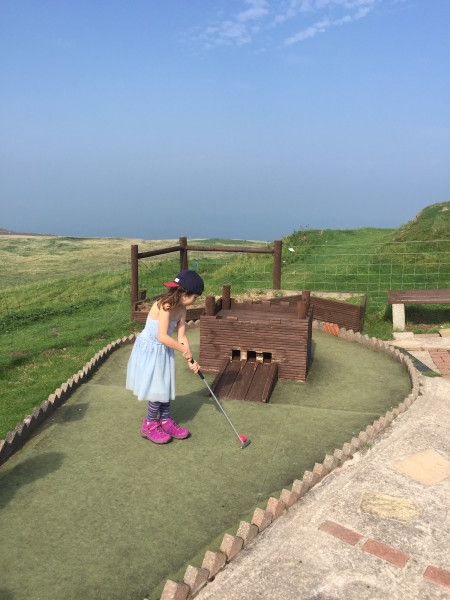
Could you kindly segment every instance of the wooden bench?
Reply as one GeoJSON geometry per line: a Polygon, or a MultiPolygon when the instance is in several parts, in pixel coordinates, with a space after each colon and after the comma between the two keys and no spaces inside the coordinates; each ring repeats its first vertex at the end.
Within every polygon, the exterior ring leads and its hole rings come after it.
{"type": "Polygon", "coordinates": [[[405,331],[405,313],[404,304],[443,304],[450,303],[450,289],[424,290],[417,290],[392,290],[388,292],[388,303],[392,304],[393,324],[394,330],[401,331],[405,331]]]}

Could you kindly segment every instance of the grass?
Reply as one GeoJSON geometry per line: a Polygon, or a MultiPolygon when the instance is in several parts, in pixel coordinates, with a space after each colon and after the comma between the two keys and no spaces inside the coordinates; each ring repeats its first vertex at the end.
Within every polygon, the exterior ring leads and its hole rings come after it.
{"type": "Polygon", "coordinates": [[[61,384],[75,373],[99,350],[112,340],[122,337],[137,328],[130,320],[129,291],[129,272],[121,270],[66,277],[46,278],[43,282],[27,283],[9,290],[2,290],[0,297],[0,327],[3,333],[0,342],[0,438],[37,405],[61,384]]]}
{"type": "MultiPolygon", "coordinates": [[[[111,341],[137,330],[141,327],[130,320],[130,245],[137,244],[142,252],[177,244],[175,240],[146,240],[107,238],[84,238],[20,235],[0,235],[0,271],[2,279],[0,296],[0,439],[60,385],[75,373],[99,350],[111,341]]],[[[392,339],[392,316],[383,290],[399,286],[392,276],[392,264],[399,266],[404,260],[404,244],[411,242],[417,247],[418,238],[430,231],[443,237],[450,212],[444,210],[450,203],[441,203],[424,210],[417,220],[399,230],[362,228],[355,230],[311,230],[304,228],[283,238],[282,288],[351,292],[357,294],[349,301],[360,302],[360,293],[369,293],[364,333],[383,339],[392,339]],[[379,257],[378,268],[369,269],[367,257],[379,257]],[[383,253],[390,247],[388,258],[383,253]],[[372,282],[379,286],[373,291],[372,282]]],[[[205,280],[205,294],[220,295],[222,283],[231,283],[233,296],[263,296],[272,286],[273,255],[189,251],[189,265],[196,268],[205,280]]],[[[160,294],[162,282],[172,279],[180,267],[177,254],[167,254],[160,257],[139,261],[139,290],[146,289],[148,298],[160,294]]],[[[407,328],[415,332],[437,332],[442,327],[450,327],[448,306],[406,306],[407,328]]],[[[206,245],[245,245],[269,247],[267,242],[212,238],[188,242],[206,245]]],[[[450,249],[441,242],[438,253],[429,246],[427,261],[436,261],[450,249]]],[[[424,267],[415,266],[414,286],[424,285],[424,267]]],[[[443,267],[439,284],[430,287],[450,287],[447,273],[443,267]]],[[[432,277],[425,282],[437,283],[432,277]]]]}
{"type": "Polygon", "coordinates": [[[144,245],[147,251],[174,245],[176,240],[156,240],[150,241],[138,239],[118,238],[83,238],[48,236],[22,235],[0,235],[0,258],[2,281],[2,289],[21,287],[25,284],[39,284],[72,275],[82,277],[86,274],[93,273],[107,273],[111,270],[123,269],[129,272],[130,256],[130,248],[132,244],[144,245]]]}

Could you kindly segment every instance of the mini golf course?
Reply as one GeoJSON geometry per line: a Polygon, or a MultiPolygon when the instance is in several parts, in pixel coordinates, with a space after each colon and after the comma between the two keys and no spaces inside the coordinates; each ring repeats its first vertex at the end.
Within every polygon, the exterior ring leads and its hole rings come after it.
{"type": "MultiPolygon", "coordinates": [[[[268,404],[223,399],[223,406],[240,433],[251,439],[251,445],[241,451],[237,438],[198,376],[193,374],[181,358],[177,360],[177,398],[172,404],[172,416],[193,433],[187,440],[175,440],[161,447],[139,436],[141,423],[146,413],[146,402],[140,402],[124,388],[127,361],[132,347],[128,346],[116,350],[87,383],[83,384],[0,469],[0,599],[9,600],[133,599],[158,598],[167,578],[182,580],[187,564],[200,566],[206,550],[217,550],[225,532],[235,534],[241,520],[250,520],[256,506],[264,509],[271,494],[276,497],[297,478],[392,407],[397,405],[410,391],[410,380],[404,368],[386,355],[314,330],[313,335],[313,363],[306,383],[279,381],[268,404]]],[[[199,330],[188,331],[195,356],[199,355],[199,330]]],[[[211,383],[215,375],[205,374],[211,383]]]]}

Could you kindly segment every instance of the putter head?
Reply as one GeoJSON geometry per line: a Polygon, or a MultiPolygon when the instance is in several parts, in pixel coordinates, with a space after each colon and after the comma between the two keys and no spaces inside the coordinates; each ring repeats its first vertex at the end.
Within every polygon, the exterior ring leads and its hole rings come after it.
{"type": "Polygon", "coordinates": [[[241,443],[241,449],[242,449],[248,446],[251,442],[251,440],[250,439],[246,439],[246,441],[241,443]]]}

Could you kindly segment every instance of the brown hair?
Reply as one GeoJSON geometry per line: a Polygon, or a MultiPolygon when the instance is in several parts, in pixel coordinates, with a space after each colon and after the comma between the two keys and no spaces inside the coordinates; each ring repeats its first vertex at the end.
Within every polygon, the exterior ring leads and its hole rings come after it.
{"type": "Polygon", "coordinates": [[[185,295],[191,296],[192,293],[179,286],[178,287],[172,288],[167,292],[162,295],[157,302],[158,308],[166,311],[171,310],[175,308],[180,304],[182,296],[185,295]]]}

